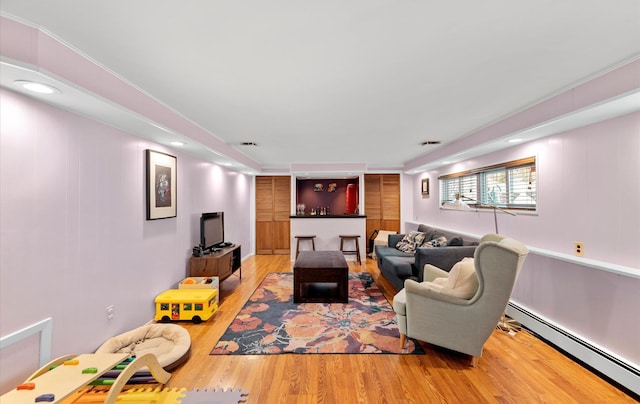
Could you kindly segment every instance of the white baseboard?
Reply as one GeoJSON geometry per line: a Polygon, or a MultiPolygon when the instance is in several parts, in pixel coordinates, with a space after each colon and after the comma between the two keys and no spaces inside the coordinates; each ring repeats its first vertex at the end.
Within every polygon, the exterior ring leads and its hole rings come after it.
{"type": "Polygon", "coordinates": [[[631,364],[612,355],[542,318],[511,302],[507,305],[506,314],[553,345],[567,353],[603,375],[637,395],[640,395],[640,369],[631,364]]]}

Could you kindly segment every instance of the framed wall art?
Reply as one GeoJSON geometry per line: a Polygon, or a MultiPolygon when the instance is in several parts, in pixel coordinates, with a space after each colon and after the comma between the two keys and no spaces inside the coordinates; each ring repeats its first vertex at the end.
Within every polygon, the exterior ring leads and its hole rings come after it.
{"type": "Polygon", "coordinates": [[[429,178],[426,178],[421,180],[421,191],[422,195],[429,195],[429,178]]]}
{"type": "Polygon", "coordinates": [[[146,184],[147,206],[147,220],[151,220],[169,218],[177,216],[177,161],[176,157],[163,153],[147,149],[146,152],[146,184]]]}

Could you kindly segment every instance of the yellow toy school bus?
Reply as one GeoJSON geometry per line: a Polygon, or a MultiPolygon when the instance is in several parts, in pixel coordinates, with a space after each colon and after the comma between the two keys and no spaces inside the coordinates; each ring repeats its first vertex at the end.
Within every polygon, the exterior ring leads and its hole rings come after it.
{"type": "Polygon", "coordinates": [[[171,289],[163,292],[155,298],[156,312],[155,317],[155,321],[166,322],[184,320],[191,321],[197,324],[210,318],[217,311],[218,307],[216,296],[219,290],[211,289],[194,289],[190,290],[178,289],[171,289]]]}

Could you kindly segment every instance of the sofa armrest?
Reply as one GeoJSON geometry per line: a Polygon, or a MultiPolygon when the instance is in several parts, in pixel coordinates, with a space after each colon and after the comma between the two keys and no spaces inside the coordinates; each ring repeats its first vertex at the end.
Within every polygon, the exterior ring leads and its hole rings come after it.
{"type": "Polygon", "coordinates": [[[415,262],[416,269],[418,270],[419,280],[422,281],[424,276],[423,272],[425,264],[430,264],[449,273],[454,264],[466,257],[473,257],[475,252],[476,246],[452,246],[450,247],[420,247],[416,249],[415,262]]]}
{"type": "Polygon", "coordinates": [[[397,243],[403,239],[405,235],[406,234],[389,234],[388,239],[388,246],[394,248],[396,247],[397,243]]]}

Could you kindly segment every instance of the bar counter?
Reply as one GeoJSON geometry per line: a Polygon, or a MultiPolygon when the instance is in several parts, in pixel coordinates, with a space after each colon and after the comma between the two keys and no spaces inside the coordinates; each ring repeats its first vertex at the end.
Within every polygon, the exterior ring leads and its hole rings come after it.
{"type": "MultiPolygon", "coordinates": [[[[291,260],[295,262],[297,235],[315,235],[315,246],[316,250],[340,250],[340,234],[359,235],[359,246],[361,254],[361,260],[364,261],[366,253],[366,242],[365,238],[366,228],[366,215],[348,214],[337,215],[333,214],[327,215],[290,215],[291,260]]],[[[311,242],[301,241],[300,246],[300,251],[311,250],[311,242]]],[[[353,245],[345,245],[345,249],[350,250],[355,249],[353,245]]],[[[356,256],[347,256],[346,259],[356,261],[356,256]]]]}

